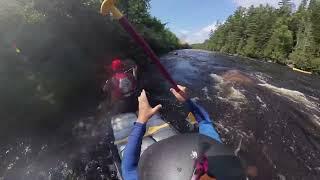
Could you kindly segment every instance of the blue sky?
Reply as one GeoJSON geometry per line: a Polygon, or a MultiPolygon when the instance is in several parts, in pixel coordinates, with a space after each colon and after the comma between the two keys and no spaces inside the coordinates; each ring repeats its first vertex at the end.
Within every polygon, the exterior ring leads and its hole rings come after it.
{"type": "MultiPolygon", "coordinates": [[[[276,7],[279,1],[280,0],[151,0],[151,14],[156,17],[160,19],[162,22],[167,23],[167,27],[177,35],[180,39],[189,43],[198,43],[202,42],[207,39],[209,34],[212,29],[214,30],[217,21],[221,22],[225,21],[227,17],[233,13],[238,6],[248,7],[251,5],[257,6],[260,4],[265,4],[267,3],[276,7]]],[[[296,3],[298,3],[302,0],[292,0],[296,3]]]]}

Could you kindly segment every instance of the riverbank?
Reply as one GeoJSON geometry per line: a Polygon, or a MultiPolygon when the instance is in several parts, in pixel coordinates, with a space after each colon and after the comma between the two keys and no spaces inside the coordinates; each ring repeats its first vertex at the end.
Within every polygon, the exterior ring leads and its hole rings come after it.
{"type": "Polygon", "coordinates": [[[205,51],[213,53],[217,53],[223,55],[234,57],[249,59],[251,60],[265,62],[272,63],[280,65],[289,67],[291,69],[294,71],[301,73],[307,74],[309,75],[313,74],[316,75],[320,75],[320,74],[316,73],[314,73],[311,71],[307,71],[297,68],[294,64],[288,63],[289,64],[278,63],[277,61],[273,61],[270,59],[262,59],[247,57],[242,55],[236,54],[234,54],[219,52],[212,51],[200,49],[195,49],[193,50],[205,51]]]}
{"type": "Polygon", "coordinates": [[[282,64],[294,64],[295,68],[308,72],[320,74],[320,56],[319,49],[320,43],[319,38],[320,28],[318,25],[320,21],[317,17],[320,12],[320,1],[310,1],[310,3],[303,1],[296,10],[290,2],[286,2],[276,7],[265,5],[254,7],[242,7],[237,9],[222,23],[217,23],[215,30],[211,33],[209,38],[202,43],[193,45],[194,48],[198,48],[226,53],[239,54],[248,57],[263,59],[270,59],[275,62],[282,64]]]}

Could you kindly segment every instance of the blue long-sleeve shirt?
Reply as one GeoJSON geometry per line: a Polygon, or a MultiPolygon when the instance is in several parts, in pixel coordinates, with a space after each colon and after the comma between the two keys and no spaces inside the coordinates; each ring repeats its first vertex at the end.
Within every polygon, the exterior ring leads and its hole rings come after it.
{"type": "MultiPolygon", "coordinates": [[[[143,124],[136,122],[130,135],[124,153],[122,164],[122,173],[124,180],[138,180],[138,176],[137,169],[140,156],[142,140],[146,130],[146,124],[143,124]]],[[[209,115],[203,108],[192,101],[187,99],[186,103],[189,109],[193,114],[199,124],[199,133],[210,137],[216,140],[221,143],[222,142],[218,133],[215,129],[212,124],[212,120],[210,119],[209,115]]]]}
{"type": "Polygon", "coordinates": [[[123,159],[121,167],[124,180],[136,180],[138,179],[137,170],[141,149],[142,139],[145,133],[146,129],[146,124],[138,123],[140,122],[135,122],[133,129],[130,135],[129,134],[128,142],[125,148],[123,159]]]}
{"type": "Polygon", "coordinates": [[[189,99],[189,100],[186,101],[186,103],[190,111],[195,117],[199,125],[199,133],[210,137],[221,143],[223,143],[222,142],[218,133],[214,127],[213,128],[212,121],[208,113],[204,109],[204,108],[195,103],[189,99]]]}

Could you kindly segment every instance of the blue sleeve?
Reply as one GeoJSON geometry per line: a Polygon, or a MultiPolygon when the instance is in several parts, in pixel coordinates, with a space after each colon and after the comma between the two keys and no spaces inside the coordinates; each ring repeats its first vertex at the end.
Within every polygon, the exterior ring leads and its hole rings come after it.
{"type": "Polygon", "coordinates": [[[138,176],[137,169],[138,163],[140,156],[142,140],[146,130],[146,124],[142,124],[137,122],[134,125],[133,129],[129,137],[128,142],[126,146],[124,151],[124,155],[121,168],[122,168],[122,173],[124,180],[138,180],[138,176]]]}
{"type": "Polygon", "coordinates": [[[186,101],[186,103],[190,111],[195,117],[197,121],[199,124],[199,133],[210,137],[221,143],[222,143],[221,139],[218,133],[214,127],[213,126],[213,122],[209,116],[209,115],[204,109],[204,108],[195,103],[189,99],[189,100],[186,101]]]}

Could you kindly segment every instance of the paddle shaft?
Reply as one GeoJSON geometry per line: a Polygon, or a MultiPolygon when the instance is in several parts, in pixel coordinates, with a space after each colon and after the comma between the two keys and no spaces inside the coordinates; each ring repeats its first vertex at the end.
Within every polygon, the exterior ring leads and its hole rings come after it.
{"type": "Polygon", "coordinates": [[[166,79],[167,79],[172,86],[176,91],[180,93],[181,91],[178,87],[176,82],[173,79],[165,68],[161,63],[159,58],[158,57],[150,47],[147,43],[137,32],[125,16],[123,16],[118,20],[121,25],[130,35],[135,41],[136,43],[140,45],[149,58],[155,63],[158,68],[160,72],[164,77],[166,79]]]}

